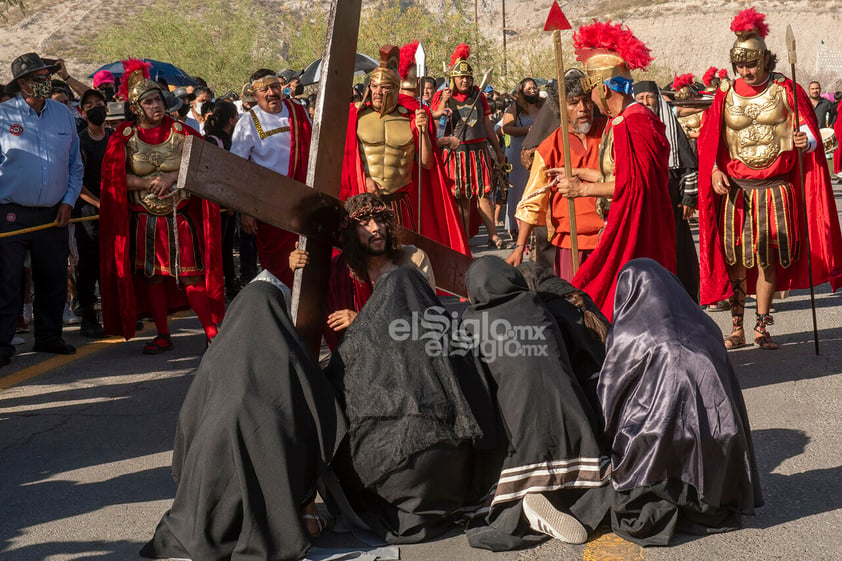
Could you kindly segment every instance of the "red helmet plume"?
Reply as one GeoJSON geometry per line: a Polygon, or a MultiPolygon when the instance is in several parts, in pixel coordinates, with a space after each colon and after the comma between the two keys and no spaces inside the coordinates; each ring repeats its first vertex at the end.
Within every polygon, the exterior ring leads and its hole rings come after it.
{"type": "Polygon", "coordinates": [[[470,46],[464,43],[457,46],[452,56],[451,57],[450,64],[451,68],[459,59],[467,59],[470,54],[470,46]]]}
{"type": "Polygon", "coordinates": [[[120,83],[118,94],[122,99],[129,100],[129,78],[134,72],[141,71],[143,78],[150,79],[150,74],[151,64],[141,59],[136,59],[130,58],[127,60],[121,61],[123,68],[123,72],[120,83]]]}
{"type": "Polygon", "coordinates": [[[712,81],[716,76],[718,69],[712,65],[705,73],[703,77],[702,81],[705,86],[711,86],[712,81]]]}
{"type": "Polygon", "coordinates": [[[754,33],[765,39],[770,27],[765,22],[765,15],[756,11],[753,7],[740,11],[731,23],[730,28],[733,32],[740,36],[746,36],[754,33]]]}
{"type": "Polygon", "coordinates": [[[678,91],[687,86],[694,86],[694,74],[689,73],[678,76],[676,76],[672,84],[673,90],[678,91]]]}
{"type": "Polygon", "coordinates": [[[419,43],[420,42],[416,40],[404,45],[400,49],[400,54],[399,73],[402,79],[406,79],[410,70],[416,63],[415,56],[419,43]]]}
{"type": "Polygon", "coordinates": [[[651,52],[642,41],[635,37],[629,28],[619,24],[613,25],[610,20],[606,23],[595,20],[592,24],[581,26],[573,35],[574,44],[577,60],[583,61],[594,51],[610,51],[619,55],[626,63],[630,69],[645,69],[652,61],[651,52]]]}

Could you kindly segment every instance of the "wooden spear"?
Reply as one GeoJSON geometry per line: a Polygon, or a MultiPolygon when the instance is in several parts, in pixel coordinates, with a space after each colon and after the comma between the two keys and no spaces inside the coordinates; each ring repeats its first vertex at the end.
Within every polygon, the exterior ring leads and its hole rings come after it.
{"type": "MultiPolygon", "coordinates": [[[[802,152],[797,149],[797,161],[798,173],[801,185],[801,194],[800,192],[802,221],[806,244],[802,245],[802,250],[806,250],[808,265],[808,269],[814,338],[815,354],[819,356],[819,345],[814,286],[812,270],[811,248],[809,236],[809,222],[807,218],[806,189],[802,152]]],[[[791,25],[787,25],[786,40],[789,61],[791,68],[793,88],[795,126],[798,131],[800,121],[799,114],[798,97],[796,77],[796,66],[797,58],[795,37],[791,25]]]]}
{"type": "MultiPolygon", "coordinates": [[[[568,179],[573,178],[571,163],[569,140],[567,112],[567,100],[560,30],[573,29],[556,0],[554,1],[545,24],[544,31],[553,31],[554,48],[557,73],[558,95],[560,110],[560,123],[562,131],[561,139],[564,159],[565,174],[568,179]]],[[[579,267],[578,245],[575,207],[573,199],[567,198],[571,244],[572,270],[575,275],[579,267]]]]}

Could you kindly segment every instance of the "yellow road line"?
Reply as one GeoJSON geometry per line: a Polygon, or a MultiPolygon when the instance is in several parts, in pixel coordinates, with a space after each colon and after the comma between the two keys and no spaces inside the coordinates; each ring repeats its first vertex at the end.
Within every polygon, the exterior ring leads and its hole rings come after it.
{"type": "Polygon", "coordinates": [[[644,561],[643,548],[618,536],[614,533],[608,532],[593,540],[589,541],[584,550],[583,555],[583,561],[644,561]]]}
{"type": "MultiPolygon", "coordinates": [[[[105,339],[90,342],[78,347],[74,355],[57,355],[11,374],[0,378],[0,391],[7,389],[48,372],[54,369],[65,365],[77,359],[92,355],[105,349],[110,345],[126,342],[122,337],[110,337],[105,339]]],[[[170,321],[192,316],[192,310],[182,310],[173,313],[169,317],[170,321]]],[[[134,337],[147,335],[155,331],[154,323],[149,326],[137,332],[134,337]]]]}
{"type": "Polygon", "coordinates": [[[75,354],[71,355],[57,355],[4,377],[0,378],[0,390],[7,389],[59,367],[63,366],[77,359],[94,354],[106,348],[110,345],[124,342],[123,338],[113,337],[88,343],[78,348],[75,354]]]}

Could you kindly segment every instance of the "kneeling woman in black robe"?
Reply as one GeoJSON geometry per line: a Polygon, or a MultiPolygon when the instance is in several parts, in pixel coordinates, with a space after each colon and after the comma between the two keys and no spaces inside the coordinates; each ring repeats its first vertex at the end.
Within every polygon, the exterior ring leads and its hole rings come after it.
{"type": "Polygon", "coordinates": [[[376,283],[372,296],[348,328],[325,373],[338,389],[349,424],[348,438],[332,466],[354,510],[373,532],[392,544],[411,543],[433,538],[455,527],[481,498],[471,488],[475,444],[487,433],[476,418],[494,419],[491,401],[472,363],[449,353],[445,342],[452,320],[421,273],[415,267],[401,267],[385,274],[376,283]]]}
{"type": "Polygon", "coordinates": [[[140,551],[143,556],[155,558],[177,557],[198,560],[244,560],[263,559],[294,560],[303,558],[311,546],[302,518],[302,509],[314,499],[317,478],[327,466],[346,431],[346,424],[330,385],[300,339],[288,314],[280,282],[265,272],[241,291],[230,307],[220,333],[204,355],[179,414],[173,454],[173,474],[178,486],[172,507],[162,518],[151,541],[140,551]]]}
{"type": "Polygon", "coordinates": [[[614,324],[607,340],[606,358],[599,379],[598,392],[612,446],[612,479],[616,494],[612,512],[613,532],[640,545],[667,545],[676,530],[700,535],[739,528],[741,514],[750,514],[763,503],[745,406],[740,388],[722,342],[719,328],[693,301],[677,278],[651,259],[635,259],[625,265],[618,276],[614,307],[614,324]]]}
{"type": "MultiPolygon", "coordinates": [[[[518,270],[497,257],[485,257],[475,260],[467,272],[466,285],[471,304],[463,315],[463,329],[472,334],[478,357],[492,387],[504,431],[498,431],[502,452],[496,465],[488,467],[496,472],[485,526],[471,530],[468,536],[471,546],[494,550],[516,549],[544,539],[549,535],[570,543],[582,543],[607,515],[612,496],[608,455],[598,438],[601,427],[598,411],[586,394],[571,362],[564,336],[556,320],[539,295],[529,290],[525,279],[518,270]]],[[[587,381],[593,373],[584,367],[582,377],[587,381]]]]}

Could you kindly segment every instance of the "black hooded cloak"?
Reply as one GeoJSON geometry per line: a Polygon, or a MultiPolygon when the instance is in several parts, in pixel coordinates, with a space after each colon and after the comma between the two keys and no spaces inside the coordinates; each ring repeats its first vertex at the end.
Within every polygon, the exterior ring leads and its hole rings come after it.
{"type": "Polygon", "coordinates": [[[474,444],[484,436],[478,419],[488,418],[492,432],[494,415],[489,394],[471,361],[449,354],[446,338],[453,318],[447,313],[423,276],[415,267],[401,267],[379,278],[372,295],[347,330],[326,371],[341,397],[349,423],[349,439],[338,455],[333,467],[353,508],[374,533],[391,543],[412,543],[432,538],[451,529],[481,498],[471,491],[474,444]]]}
{"type": "Polygon", "coordinates": [[[500,431],[503,453],[497,466],[497,480],[486,521],[488,526],[469,531],[469,542],[472,546],[495,550],[516,549],[546,538],[532,534],[522,514],[522,498],[529,493],[543,493],[559,508],[573,514],[589,531],[593,531],[606,515],[611,503],[608,456],[596,437],[600,430],[599,416],[584,392],[576,375],[560,328],[538,295],[530,291],[520,271],[496,257],[484,257],[474,261],[467,273],[466,284],[471,305],[463,315],[463,328],[474,336],[479,358],[493,388],[504,431],[500,431]]]}
{"type": "Polygon", "coordinates": [[[726,353],[718,326],[692,301],[677,278],[651,259],[635,259],[626,264],[619,273],[614,307],[614,324],[607,341],[607,355],[599,378],[598,393],[603,406],[607,434],[612,438],[612,482],[617,493],[611,515],[613,528],[618,535],[642,545],[667,545],[675,530],[697,534],[726,531],[740,527],[740,515],[753,513],[763,502],[747,415],[740,387],[726,353]]]}
{"type": "Polygon", "coordinates": [[[162,518],[151,541],[140,551],[142,556],[157,558],[176,557],[207,561],[297,560],[303,558],[311,545],[301,518],[302,507],[314,498],[317,478],[328,464],[345,433],[346,424],[331,387],[299,337],[289,317],[282,291],[271,283],[256,279],[243,289],[232,304],[217,338],[205,353],[180,411],[173,452],[173,474],[178,486],[172,507],[162,518]]]}

